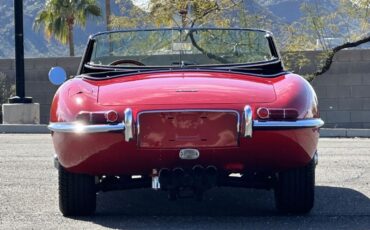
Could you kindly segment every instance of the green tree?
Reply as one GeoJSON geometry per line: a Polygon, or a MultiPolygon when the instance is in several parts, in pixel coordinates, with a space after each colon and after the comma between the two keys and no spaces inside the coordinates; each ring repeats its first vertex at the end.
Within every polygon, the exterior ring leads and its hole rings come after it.
{"type": "Polygon", "coordinates": [[[317,56],[317,67],[315,72],[307,74],[306,78],[311,80],[329,70],[334,58],[335,54],[341,50],[348,48],[353,48],[365,43],[370,42],[370,0],[338,0],[336,10],[330,11],[326,10],[316,1],[306,2],[301,5],[301,9],[304,15],[301,20],[285,27],[286,38],[284,39],[285,43],[283,46],[287,55],[285,57],[288,68],[298,69],[306,65],[310,61],[300,52],[303,50],[322,50],[321,54],[317,56]]]}
{"type": "Polygon", "coordinates": [[[370,0],[343,0],[333,1],[335,10],[332,9],[328,10],[326,6],[320,5],[320,1],[303,1],[301,8],[304,16],[298,21],[285,25],[270,18],[266,17],[266,12],[258,12],[247,9],[252,3],[246,0],[212,0],[208,1],[202,0],[189,0],[185,1],[177,0],[148,0],[148,6],[146,9],[132,5],[130,0],[116,0],[116,2],[121,4],[123,16],[112,17],[112,26],[115,28],[134,28],[180,26],[185,26],[189,27],[216,26],[224,27],[233,26],[257,28],[261,28],[273,31],[278,35],[278,39],[283,55],[284,63],[287,68],[298,70],[311,62],[302,51],[311,50],[315,50],[319,46],[322,51],[321,55],[318,56],[316,61],[317,65],[316,71],[305,76],[309,80],[326,72],[330,67],[336,53],[343,49],[355,47],[370,41],[370,0]],[[329,43],[331,38],[338,38],[342,39],[342,43],[335,46],[329,43]],[[180,14],[185,10],[188,14],[180,14]]]}
{"type": "Polygon", "coordinates": [[[222,0],[224,1],[211,0],[207,1],[203,0],[190,0],[186,1],[174,0],[148,0],[148,5],[147,9],[143,9],[134,5],[132,5],[130,0],[118,0],[116,1],[122,5],[121,10],[124,14],[123,16],[113,17],[112,22],[113,27],[118,28],[149,27],[169,27],[176,26],[180,27],[184,26],[188,27],[210,25],[225,26],[229,26],[231,22],[229,17],[225,17],[224,15],[233,11],[239,11],[243,2],[242,0],[222,0]],[[183,12],[187,12],[184,14],[180,14],[183,12]]]}
{"type": "Polygon", "coordinates": [[[34,28],[37,32],[43,25],[44,29],[44,33],[48,40],[53,37],[57,40],[63,44],[69,44],[69,50],[70,56],[75,56],[74,47],[74,35],[73,30],[75,25],[78,25],[84,27],[86,26],[86,22],[88,17],[97,17],[101,16],[101,9],[96,0],[48,0],[46,3],[45,8],[40,11],[36,17],[34,23],[34,28]]]}
{"type": "MultiPolygon", "coordinates": [[[[228,27],[237,24],[246,24],[246,13],[244,9],[244,0],[225,0],[221,1],[215,0],[211,0],[207,1],[203,0],[189,0],[185,1],[175,0],[147,0],[147,6],[140,6],[132,5],[130,0],[120,0],[119,2],[122,6],[121,10],[124,14],[123,16],[113,17],[112,24],[114,28],[124,28],[163,27],[204,27],[211,26],[228,27]],[[244,15],[240,17],[239,15],[244,15]]],[[[184,37],[189,37],[194,46],[205,55],[222,63],[227,62],[223,58],[208,52],[199,45],[191,32],[184,37]]],[[[155,41],[154,33],[152,39],[155,41]]]]}

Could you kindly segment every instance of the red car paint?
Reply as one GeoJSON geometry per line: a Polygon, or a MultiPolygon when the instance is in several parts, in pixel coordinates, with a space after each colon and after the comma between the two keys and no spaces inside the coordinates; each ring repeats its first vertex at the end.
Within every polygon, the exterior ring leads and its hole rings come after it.
{"type": "MultiPolygon", "coordinates": [[[[242,118],[244,105],[250,105],[253,111],[253,119],[257,118],[256,111],[259,107],[276,108],[295,108],[298,112],[298,119],[319,118],[316,95],[309,83],[299,76],[294,74],[285,74],[272,78],[265,78],[239,73],[209,72],[173,72],[169,71],[164,73],[147,73],[96,81],[82,78],[75,78],[65,83],[57,92],[53,100],[50,117],[50,122],[73,122],[80,111],[99,111],[116,110],[119,115],[119,120],[123,120],[123,111],[127,108],[131,108],[133,112],[134,122],[137,122],[138,114],[144,111],[163,110],[230,110],[237,111],[242,118]]],[[[162,149],[144,139],[139,141],[135,134],[133,140],[125,142],[123,133],[104,133],[86,134],[54,132],[52,136],[59,163],[69,171],[79,173],[86,173],[94,175],[150,174],[153,169],[163,168],[186,167],[198,164],[213,165],[220,169],[231,172],[254,171],[276,171],[305,165],[312,159],[317,147],[319,135],[318,128],[307,128],[287,130],[254,130],[252,139],[243,138],[243,125],[240,130],[237,134],[233,129],[227,130],[232,133],[231,141],[220,145],[210,144],[198,146],[199,138],[181,146],[164,143],[157,143],[162,149]],[[183,160],[179,158],[179,149],[186,146],[199,149],[200,157],[195,160],[183,160]]],[[[208,128],[208,133],[218,133],[227,128],[222,122],[213,122],[208,128]]],[[[183,127],[184,136],[188,137],[196,133],[189,128],[183,127]]],[[[219,118],[225,122],[234,123],[233,119],[219,118]]],[[[173,128],[169,125],[164,125],[163,131],[173,128]]],[[[158,128],[146,132],[157,130],[156,135],[160,136],[158,128]]],[[[144,123],[150,123],[151,118],[144,123]]],[[[137,129],[133,131],[137,135],[137,129]]]]}

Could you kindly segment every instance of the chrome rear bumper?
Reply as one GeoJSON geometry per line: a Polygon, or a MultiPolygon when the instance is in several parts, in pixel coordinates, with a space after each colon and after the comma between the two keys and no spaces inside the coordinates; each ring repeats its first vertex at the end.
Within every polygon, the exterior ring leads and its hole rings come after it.
{"type": "Polygon", "coordinates": [[[48,129],[55,132],[68,133],[99,133],[110,132],[121,131],[125,130],[125,126],[123,123],[111,124],[87,125],[76,122],[57,122],[55,123],[51,123],[48,125],[48,129]]]}
{"type": "Polygon", "coordinates": [[[254,120],[253,123],[253,128],[259,130],[264,129],[268,130],[275,129],[290,129],[311,128],[318,128],[323,126],[324,125],[324,121],[319,118],[315,118],[317,119],[308,119],[292,121],[262,121],[254,120]]]}
{"type": "MultiPolygon", "coordinates": [[[[134,127],[134,122],[132,110],[129,108],[127,108],[124,113],[124,120],[122,123],[112,124],[84,124],[77,122],[62,122],[50,123],[48,127],[51,131],[65,133],[100,133],[111,132],[124,131],[125,137],[125,141],[129,142],[133,137],[134,127]]],[[[246,105],[243,112],[244,127],[244,137],[248,138],[252,137],[253,130],[279,130],[290,129],[313,128],[318,128],[324,125],[324,121],[319,118],[311,119],[307,119],[292,121],[265,121],[253,120],[252,116],[253,114],[251,107],[248,105],[246,105]]],[[[241,122],[240,124],[239,114],[235,111],[238,115],[237,129],[239,133],[241,129],[241,122]]],[[[139,130],[139,122],[137,122],[137,127],[139,130]]],[[[183,111],[181,110],[168,110],[171,111],[183,111]]],[[[211,111],[219,111],[217,110],[208,110],[211,111]]],[[[208,111],[206,110],[198,110],[201,111],[208,111]]],[[[184,110],[185,112],[190,110],[184,110]]],[[[194,111],[199,111],[197,110],[191,110],[194,111]]]]}
{"type": "MultiPolygon", "coordinates": [[[[90,125],[85,125],[75,122],[59,122],[55,123],[50,123],[48,127],[51,131],[57,132],[68,133],[97,133],[108,132],[125,131],[125,124],[123,123],[112,124],[90,125]]],[[[289,129],[312,128],[318,128],[324,125],[324,122],[320,119],[306,119],[308,120],[286,121],[262,121],[254,120],[252,123],[251,128],[245,129],[247,132],[245,136],[251,136],[251,130],[260,130],[289,129]]]]}

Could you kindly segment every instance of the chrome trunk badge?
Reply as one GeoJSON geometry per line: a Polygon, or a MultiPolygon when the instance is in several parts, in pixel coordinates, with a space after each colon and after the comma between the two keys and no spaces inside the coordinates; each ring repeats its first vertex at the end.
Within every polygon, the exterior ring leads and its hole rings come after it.
{"type": "Polygon", "coordinates": [[[191,160],[198,159],[200,155],[199,150],[195,149],[181,149],[179,153],[179,157],[182,159],[187,160],[191,160]]]}

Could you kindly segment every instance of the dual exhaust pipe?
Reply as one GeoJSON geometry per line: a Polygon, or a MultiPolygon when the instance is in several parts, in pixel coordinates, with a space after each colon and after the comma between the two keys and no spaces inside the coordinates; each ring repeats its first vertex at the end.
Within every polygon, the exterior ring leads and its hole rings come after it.
{"type": "Polygon", "coordinates": [[[161,189],[165,191],[170,191],[177,190],[177,191],[184,188],[188,188],[192,189],[196,191],[204,191],[213,187],[217,184],[217,167],[213,166],[204,167],[200,165],[196,165],[190,170],[185,170],[182,168],[175,168],[172,170],[165,168],[160,170],[158,180],[161,189]]]}

